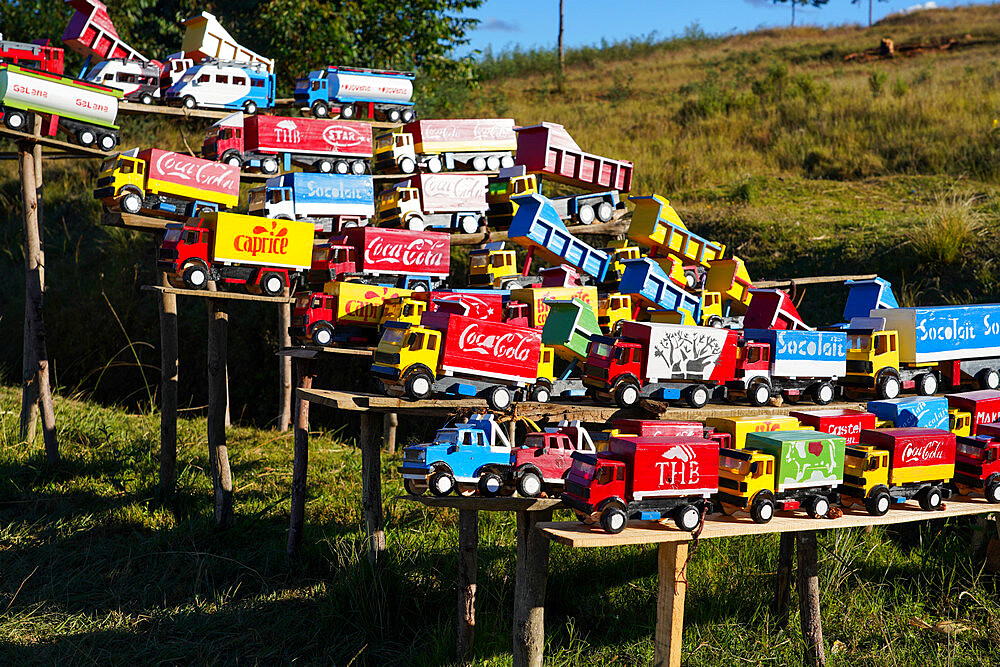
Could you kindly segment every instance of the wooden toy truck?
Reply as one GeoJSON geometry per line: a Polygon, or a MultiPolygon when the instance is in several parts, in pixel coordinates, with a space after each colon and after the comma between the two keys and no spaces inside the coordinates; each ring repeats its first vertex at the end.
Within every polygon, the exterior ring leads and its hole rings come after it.
{"type": "Polygon", "coordinates": [[[289,330],[292,340],[297,343],[327,346],[334,342],[368,342],[371,338],[376,337],[386,301],[395,298],[406,298],[413,294],[408,290],[390,287],[367,285],[362,283],[334,281],[326,283],[322,291],[304,291],[296,293],[289,330]]]}
{"type": "Polygon", "coordinates": [[[801,430],[800,420],[793,416],[773,415],[761,415],[726,418],[712,417],[705,420],[705,426],[710,427],[719,432],[728,433],[731,437],[730,447],[736,449],[744,449],[746,442],[747,434],[758,432],[789,431],[801,430]]]}
{"type": "Polygon", "coordinates": [[[956,393],[946,395],[948,409],[968,413],[971,417],[971,424],[970,435],[976,435],[980,433],[979,429],[981,425],[1000,422],[1000,391],[991,389],[956,393]]]}
{"type": "Polygon", "coordinates": [[[830,509],[831,496],[844,479],[845,440],[841,437],[809,430],[757,432],[747,434],[744,449],[720,449],[719,492],[717,498],[725,514],[748,512],[755,523],[768,523],[776,510],[786,511],[804,508],[812,519],[825,517],[830,509]]]}
{"type": "Polygon", "coordinates": [[[64,52],[62,48],[47,46],[48,40],[39,43],[26,43],[2,39],[0,34],[0,61],[29,69],[45,71],[62,76],[64,69],[64,52]]]}
{"type": "Polygon", "coordinates": [[[527,172],[539,174],[544,178],[576,187],[585,190],[596,191],[612,189],[627,193],[631,187],[633,164],[628,161],[606,158],[583,152],[562,125],[544,122],[539,125],[515,128],[517,135],[517,152],[515,163],[524,166],[527,172]]]}
{"type": "Polygon", "coordinates": [[[789,413],[789,418],[795,418],[804,426],[811,427],[818,431],[840,436],[845,438],[846,445],[850,446],[859,444],[861,430],[876,428],[877,417],[873,413],[861,410],[851,409],[826,409],[828,410],[794,411],[789,413]]]}
{"type": "Polygon", "coordinates": [[[514,163],[513,153],[517,146],[513,119],[442,119],[438,120],[418,120],[408,123],[399,130],[381,135],[377,138],[375,150],[375,166],[379,173],[392,173],[413,174],[420,170],[436,173],[443,170],[470,169],[474,171],[497,171],[502,167],[512,167],[514,163]]]}
{"type": "MultiPolygon", "coordinates": [[[[516,166],[508,169],[501,169],[499,175],[489,180],[487,196],[488,209],[487,214],[488,223],[492,228],[503,229],[509,227],[519,205],[514,200],[519,197],[531,194],[543,194],[537,174],[528,174],[523,166],[516,166]]],[[[549,198],[551,203],[561,219],[574,223],[587,225],[596,222],[611,222],[616,212],[624,212],[626,208],[617,189],[607,191],[549,198]]]]}
{"type": "Polygon", "coordinates": [[[955,476],[952,481],[953,490],[960,495],[967,496],[980,493],[991,503],[1000,503],[1000,424],[980,424],[978,434],[974,437],[956,437],[956,448],[955,476]]]}
{"type": "Polygon", "coordinates": [[[902,503],[915,497],[923,510],[933,510],[940,507],[942,500],[951,496],[951,490],[944,484],[954,478],[956,458],[956,436],[946,430],[923,428],[891,428],[861,431],[859,445],[847,448],[843,483],[840,488],[841,502],[847,507],[861,503],[872,516],[881,516],[887,513],[893,503],[902,503]]]}
{"type": "Polygon", "coordinates": [[[371,175],[337,174],[320,174],[297,172],[284,174],[268,179],[264,187],[250,189],[248,200],[249,213],[270,218],[307,220],[321,226],[324,234],[333,234],[343,232],[349,228],[366,226],[374,216],[374,184],[371,175]]]}
{"type": "Polygon", "coordinates": [[[485,218],[486,203],[485,198],[487,176],[456,173],[418,174],[380,193],[377,204],[379,226],[406,228],[415,231],[422,231],[429,228],[441,228],[458,230],[464,233],[476,233],[485,218]]]}
{"type": "Polygon", "coordinates": [[[561,499],[586,523],[598,523],[609,533],[620,533],[630,519],[658,520],[672,519],[680,530],[693,531],[701,524],[703,514],[709,510],[708,498],[718,490],[719,448],[716,442],[701,437],[665,437],[611,438],[607,451],[594,454],[573,454],[573,461],[561,499]]]}
{"type": "MultiPolygon", "coordinates": [[[[581,427],[578,421],[570,422],[562,421],[557,428],[549,428],[542,432],[528,434],[522,445],[513,450],[508,474],[503,479],[504,483],[515,488],[520,496],[530,498],[537,497],[544,493],[552,496],[563,489],[576,452],[596,454],[596,449],[587,431],[581,427]]],[[[499,489],[495,480],[479,481],[480,494],[495,496],[499,489]]]]}
{"type": "Polygon", "coordinates": [[[166,90],[164,98],[168,104],[190,109],[199,108],[241,110],[248,115],[255,115],[259,109],[268,109],[274,106],[276,81],[275,74],[267,69],[264,64],[222,60],[206,60],[188,69],[179,80],[166,90]]]}
{"type": "Polygon", "coordinates": [[[344,230],[342,234],[314,247],[312,265],[309,275],[309,284],[322,285],[329,281],[352,281],[422,291],[434,290],[448,278],[450,263],[450,246],[447,234],[439,232],[419,232],[371,227],[357,227],[344,230]]]}
{"type": "Polygon", "coordinates": [[[311,71],[305,76],[296,80],[294,98],[297,107],[310,110],[315,117],[322,118],[337,114],[344,119],[363,117],[373,120],[379,118],[394,123],[412,121],[416,116],[412,101],[414,73],[410,72],[331,66],[324,69],[311,71]]]}
{"type": "MultiPolygon", "coordinates": [[[[846,334],[838,331],[816,331],[757,329],[745,329],[740,343],[736,379],[726,384],[729,388],[744,392],[752,406],[765,406],[772,397],[782,395],[796,398],[806,393],[819,405],[830,403],[835,396],[835,382],[846,373],[846,334]]],[[[751,304],[750,313],[759,302],[756,298],[751,304]]]]}

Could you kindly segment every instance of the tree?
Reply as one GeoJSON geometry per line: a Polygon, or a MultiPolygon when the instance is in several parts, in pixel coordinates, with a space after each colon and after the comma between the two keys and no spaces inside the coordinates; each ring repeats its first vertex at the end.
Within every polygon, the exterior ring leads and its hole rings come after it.
{"type": "Polygon", "coordinates": [[[560,77],[564,75],[564,63],[565,63],[563,38],[564,30],[564,0],[559,0],[559,15],[558,38],[558,46],[559,68],[560,77]]]}
{"type": "MultiPolygon", "coordinates": [[[[868,0],[868,28],[872,27],[873,23],[873,0],[868,0]]],[[[851,0],[852,4],[860,4],[863,0],[851,0]]],[[[888,0],[877,0],[880,2],[888,2],[888,0]]]]}
{"type": "Polygon", "coordinates": [[[791,5],[791,26],[794,27],[795,23],[795,13],[796,5],[819,7],[826,4],[830,0],[771,0],[775,3],[789,2],[791,5]]]}

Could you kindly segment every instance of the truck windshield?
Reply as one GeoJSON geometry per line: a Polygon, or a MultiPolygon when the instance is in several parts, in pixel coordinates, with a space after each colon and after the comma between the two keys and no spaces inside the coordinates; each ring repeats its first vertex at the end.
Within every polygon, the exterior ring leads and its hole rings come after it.
{"type": "Polygon", "coordinates": [[[865,351],[869,349],[870,337],[866,335],[850,335],[848,338],[848,349],[855,351],[865,351]]]}
{"type": "Polygon", "coordinates": [[[609,344],[601,342],[596,342],[591,344],[590,352],[591,354],[601,358],[606,358],[610,357],[612,348],[609,344]]]}
{"type": "Polygon", "coordinates": [[[258,205],[263,203],[264,199],[265,191],[262,189],[255,189],[250,191],[248,200],[250,205],[258,205]]]}
{"type": "Polygon", "coordinates": [[[182,231],[181,229],[176,228],[174,229],[168,229],[164,236],[164,242],[176,243],[181,239],[182,231]]]}
{"type": "Polygon", "coordinates": [[[300,309],[304,309],[308,307],[309,301],[309,296],[298,296],[295,300],[295,308],[300,309]]]}
{"type": "Polygon", "coordinates": [[[573,465],[573,469],[587,480],[593,479],[595,470],[595,465],[589,462],[578,459],[574,456],[573,465]]]}
{"type": "Polygon", "coordinates": [[[434,443],[437,444],[454,444],[458,443],[459,435],[458,431],[454,429],[447,429],[443,430],[439,430],[435,436],[434,443]]]}
{"type": "Polygon", "coordinates": [[[721,456],[719,464],[721,468],[725,468],[730,469],[739,474],[745,474],[747,470],[745,470],[747,462],[728,456],[721,456]]]}
{"type": "Polygon", "coordinates": [[[957,443],[957,449],[958,453],[970,458],[977,460],[983,460],[985,450],[978,446],[961,443],[957,443]]]}
{"type": "Polygon", "coordinates": [[[381,338],[381,342],[393,345],[400,345],[408,329],[403,329],[391,327],[387,327],[383,333],[381,338]]]}
{"type": "Polygon", "coordinates": [[[524,441],[524,446],[530,448],[536,448],[544,446],[544,434],[540,433],[533,433],[527,435],[524,441]]]}
{"type": "Polygon", "coordinates": [[[486,254],[481,254],[470,257],[470,267],[483,267],[488,265],[489,261],[489,256],[486,254]]]}

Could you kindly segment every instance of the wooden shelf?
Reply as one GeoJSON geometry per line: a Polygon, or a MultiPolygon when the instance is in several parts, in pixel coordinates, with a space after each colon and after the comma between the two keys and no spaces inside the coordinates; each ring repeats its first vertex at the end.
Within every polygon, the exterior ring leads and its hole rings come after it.
{"type": "Polygon", "coordinates": [[[807,277],[778,280],[768,280],[756,281],[752,284],[754,288],[779,288],[800,287],[810,285],[823,284],[842,283],[848,280],[869,280],[878,277],[877,273],[860,275],[820,276],[807,277]]]}
{"type": "Polygon", "coordinates": [[[146,285],[141,287],[142,290],[162,293],[211,299],[215,299],[262,302],[278,304],[291,303],[295,300],[291,297],[273,297],[235,292],[184,289],[171,287],[146,285]]]}
{"type": "Polygon", "coordinates": [[[119,105],[119,112],[134,115],[158,115],[180,117],[188,119],[206,119],[217,120],[233,114],[234,110],[189,109],[179,106],[175,107],[159,103],[147,105],[135,102],[121,101],[119,105]]]}
{"type": "Polygon", "coordinates": [[[325,355],[335,355],[358,356],[373,357],[375,348],[371,347],[309,346],[301,346],[297,347],[285,348],[278,351],[277,355],[295,358],[312,359],[325,355]]]}
{"type": "Polygon", "coordinates": [[[26,140],[44,146],[61,150],[78,158],[98,158],[105,159],[111,157],[115,152],[105,152],[95,148],[91,148],[49,137],[15,131],[0,125],[0,137],[18,142],[26,140]]]}
{"type": "MultiPolygon", "coordinates": [[[[587,225],[572,225],[567,227],[570,233],[576,235],[584,235],[588,234],[614,236],[625,234],[629,226],[629,221],[619,218],[610,222],[587,225]]],[[[451,234],[451,246],[471,246],[485,243],[503,241],[508,240],[508,230],[489,230],[472,234],[451,234]]]]}
{"type": "Polygon", "coordinates": [[[504,497],[489,498],[480,496],[471,496],[467,497],[455,496],[438,497],[429,495],[406,495],[397,497],[397,499],[420,503],[426,506],[434,508],[452,508],[462,510],[493,511],[501,512],[512,511],[539,511],[561,509],[565,508],[559,499],[541,498],[504,497]]]}

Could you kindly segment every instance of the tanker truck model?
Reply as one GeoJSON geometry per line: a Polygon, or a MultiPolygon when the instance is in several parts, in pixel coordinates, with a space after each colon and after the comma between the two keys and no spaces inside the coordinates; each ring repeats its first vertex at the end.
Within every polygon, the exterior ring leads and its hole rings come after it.
{"type": "Polygon", "coordinates": [[[412,99],[414,74],[410,72],[332,66],[321,70],[310,71],[306,76],[296,80],[294,95],[295,104],[300,108],[309,109],[316,118],[323,118],[336,114],[345,119],[364,117],[372,120],[383,119],[393,123],[412,121],[415,117],[412,99]]]}
{"type": "Polygon", "coordinates": [[[885,515],[893,503],[903,503],[915,497],[923,510],[934,510],[940,507],[942,500],[951,496],[951,489],[944,484],[954,477],[956,466],[956,435],[946,430],[914,427],[865,430],[861,432],[859,445],[847,448],[844,472],[844,484],[840,487],[841,501],[846,508],[856,504],[863,505],[871,516],[885,515]]]}
{"type": "Polygon", "coordinates": [[[32,114],[41,114],[43,123],[41,135],[53,137],[59,127],[72,136],[78,144],[88,147],[96,146],[103,151],[111,151],[118,144],[118,127],[115,123],[122,92],[103,86],[46,72],[37,71],[7,64],[0,64],[0,115],[6,128],[21,132],[32,132],[32,114]]]}
{"type": "Polygon", "coordinates": [[[208,280],[230,284],[244,285],[251,291],[259,291],[268,296],[280,296],[286,287],[290,288],[297,277],[309,268],[313,243],[314,226],[307,222],[267,220],[254,216],[218,212],[206,214],[191,224],[169,224],[159,252],[157,266],[166,273],[171,281],[191,289],[206,289],[208,280]]]}
{"type": "Polygon", "coordinates": [[[880,398],[894,398],[904,389],[915,389],[919,395],[934,395],[944,380],[954,388],[967,379],[974,379],[982,389],[997,389],[1000,384],[1000,303],[977,305],[879,309],[871,309],[869,318],[853,318],[848,329],[847,374],[841,381],[843,385],[874,389],[880,398]]]}
{"type": "Polygon", "coordinates": [[[485,175],[456,174],[443,173],[439,174],[418,174],[382,192],[378,200],[378,225],[388,227],[402,227],[415,231],[420,231],[430,228],[441,228],[458,230],[465,233],[475,233],[485,218],[486,203],[485,198],[487,179],[485,175]]]}
{"type": "Polygon", "coordinates": [[[248,205],[249,213],[270,218],[309,220],[321,225],[324,233],[339,233],[347,228],[366,226],[375,215],[374,184],[371,175],[335,174],[320,174],[295,172],[284,174],[268,179],[263,187],[254,188],[249,191],[248,205]]]}
{"type": "Polygon", "coordinates": [[[191,109],[197,108],[241,110],[250,116],[256,114],[257,110],[274,107],[275,94],[275,75],[263,64],[232,61],[209,60],[189,68],[178,81],[166,90],[165,99],[168,104],[191,109]]]}
{"type": "Polygon", "coordinates": [[[119,155],[105,162],[93,196],[107,206],[132,214],[143,213],[156,216],[195,217],[209,211],[233,207],[238,203],[240,179],[238,170],[234,167],[159,149],[152,148],[140,151],[135,149],[119,155]]]}
{"type": "Polygon", "coordinates": [[[825,517],[830,509],[831,497],[844,478],[845,438],[809,430],[757,432],[747,434],[744,449],[721,449],[719,465],[719,493],[717,498],[726,514],[748,512],[755,523],[768,523],[776,510],[786,511],[804,508],[812,519],[825,517]]]}
{"type": "Polygon", "coordinates": [[[377,140],[375,152],[375,165],[379,173],[416,173],[418,169],[435,173],[445,170],[497,171],[502,167],[512,167],[514,163],[513,153],[517,146],[513,119],[450,119],[446,120],[418,120],[407,124],[401,130],[381,135],[377,140]]]}
{"type": "Polygon", "coordinates": [[[630,519],[657,520],[672,519],[680,530],[691,531],[697,529],[710,506],[708,498],[718,490],[719,446],[715,441],[697,437],[645,437],[625,438],[611,437],[607,450],[596,453],[575,453],[561,499],[584,523],[598,523],[608,533],[620,533],[630,519]]]}
{"type": "Polygon", "coordinates": [[[201,151],[204,158],[228,163],[246,171],[274,174],[281,170],[290,171],[293,165],[321,173],[351,174],[360,175],[370,172],[367,161],[373,155],[372,132],[369,124],[349,123],[341,121],[273,116],[247,116],[240,111],[216,122],[206,134],[201,151]]]}

